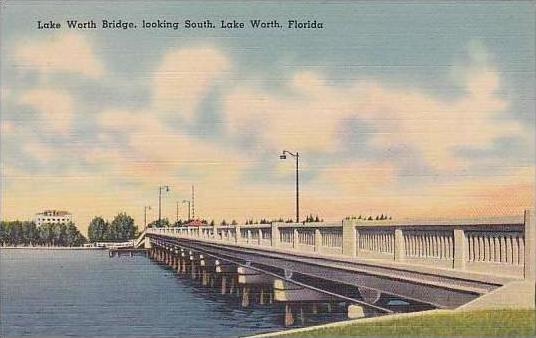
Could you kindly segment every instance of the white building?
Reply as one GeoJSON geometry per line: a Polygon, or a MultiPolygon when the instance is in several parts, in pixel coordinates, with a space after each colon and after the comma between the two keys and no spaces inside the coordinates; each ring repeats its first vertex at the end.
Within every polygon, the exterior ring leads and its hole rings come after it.
{"type": "Polygon", "coordinates": [[[52,210],[47,210],[36,214],[34,221],[38,227],[44,224],[67,224],[72,221],[72,214],[66,211],[52,210]]]}

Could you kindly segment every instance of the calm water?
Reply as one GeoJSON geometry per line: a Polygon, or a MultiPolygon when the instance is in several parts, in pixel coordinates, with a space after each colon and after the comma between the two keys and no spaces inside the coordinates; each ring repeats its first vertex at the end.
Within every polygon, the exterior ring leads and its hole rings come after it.
{"type": "MultiPolygon", "coordinates": [[[[46,250],[0,249],[0,335],[17,336],[25,335],[62,336],[239,336],[263,332],[275,331],[282,328],[282,313],[279,305],[255,305],[246,309],[240,308],[238,297],[221,296],[217,291],[202,287],[198,283],[183,277],[179,277],[172,271],[156,264],[144,257],[116,257],[110,260],[107,251],[46,250]]],[[[325,317],[316,320],[325,321],[325,317]]]]}

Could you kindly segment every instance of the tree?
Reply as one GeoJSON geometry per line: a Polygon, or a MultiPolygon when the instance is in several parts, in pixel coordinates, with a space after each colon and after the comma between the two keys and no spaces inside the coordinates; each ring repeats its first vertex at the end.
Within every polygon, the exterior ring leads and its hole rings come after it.
{"type": "Polygon", "coordinates": [[[107,240],[106,236],[108,233],[108,223],[101,217],[97,216],[92,219],[88,228],[88,233],[89,241],[94,242],[98,242],[105,241],[107,240]]]}
{"type": "Polygon", "coordinates": [[[5,246],[8,238],[7,234],[6,229],[7,222],[3,221],[0,221],[0,244],[1,246],[5,246]]]}
{"type": "Polygon", "coordinates": [[[75,246],[79,246],[83,244],[87,241],[85,237],[81,234],[76,226],[71,222],[66,225],[66,228],[65,245],[70,247],[75,246]]]}
{"type": "MultiPolygon", "coordinates": [[[[112,221],[109,227],[109,231],[110,239],[114,241],[124,241],[129,240],[134,238],[137,228],[134,223],[134,219],[125,213],[124,212],[118,214],[112,221]]],[[[166,219],[168,225],[169,227],[169,221],[166,219]]]]}
{"type": "Polygon", "coordinates": [[[23,221],[22,226],[23,241],[25,245],[33,245],[37,243],[39,238],[38,235],[38,230],[35,223],[33,222],[24,222],[23,221]]]}
{"type": "Polygon", "coordinates": [[[65,246],[66,244],[67,226],[64,224],[55,223],[57,224],[53,224],[54,245],[61,246],[65,246]]]}
{"type": "Polygon", "coordinates": [[[9,229],[9,234],[11,241],[10,245],[19,245],[23,243],[23,236],[22,223],[19,221],[14,221],[16,222],[12,222],[11,226],[9,229]]]}
{"type": "Polygon", "coordinates": [[[226,219],[222,220],[222,222],[220,224],[223,226],[227,225],[226,221],[224,220],[226,219]]]}
{"type": "Polygon", "coordinates": [[[231,225],[237,225],[238,224],[236,220],[233,219],[231,223],[231,225]]]}
{"type": "Polygon", "coordinates": [[[46,246],[54,245],[54,237],[53,228],[52,224],[47,223],[43,224],[39,227],[39,241],[41,245],[48,245],[46,246]]]}

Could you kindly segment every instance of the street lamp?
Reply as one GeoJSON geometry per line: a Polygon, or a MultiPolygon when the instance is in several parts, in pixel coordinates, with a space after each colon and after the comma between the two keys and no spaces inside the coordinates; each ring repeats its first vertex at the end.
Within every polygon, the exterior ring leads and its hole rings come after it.
{"type": "Polygon", "coordinates": [[[188,204],[188,220],[189,222],[191,218],[190,215],[190,209],[191,211],[190,205],[190,201],[188,200],[183,200],[182,202],[183,204],[186,203],[188,204]]]}
{"type": "Polygon", "coordinates": [[[170,190],[169,186],[165,185],[166,186],[159,186],[159,213],[158,222],[158,226],[161,226],[161,206],[162,190],[165,189],[165,192],[169,192],[170,190]]]}
{"type": "Polygon", "coordinates": [[[151,210],[151,206],[144,206],[144,224],[146,230],[147,228],[147,210],[151,210]]]}
{"type": "Polygon", "coordinates": [[[295,158],[296,160],[296,222],[299,223],[299,154],[297,151],[294,155],[293,153],[286,150],[283,150],[281,156],[280,154],[280,159],[283,160],[287,159],[287,154],[295,158]]]}

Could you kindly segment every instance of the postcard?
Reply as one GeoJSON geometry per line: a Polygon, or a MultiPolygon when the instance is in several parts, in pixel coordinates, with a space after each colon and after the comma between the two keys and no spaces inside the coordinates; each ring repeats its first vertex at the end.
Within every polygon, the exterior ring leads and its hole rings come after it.
{"type": "Polygon", "coordinates": [[[327,336],[531,336],[535,335],[536,223],[534,212],[535,170],[536,14],[534,1],[336,1],[165,1],[125,0],[105,2],[8,0],[0,2],[0,119],[1,125],[0,336],[145,336],[150,337],[327,336]]]}

